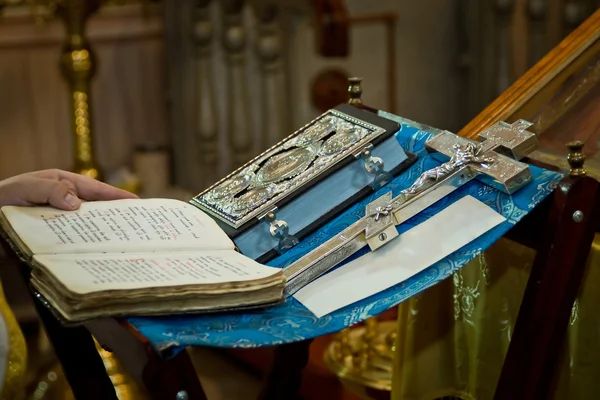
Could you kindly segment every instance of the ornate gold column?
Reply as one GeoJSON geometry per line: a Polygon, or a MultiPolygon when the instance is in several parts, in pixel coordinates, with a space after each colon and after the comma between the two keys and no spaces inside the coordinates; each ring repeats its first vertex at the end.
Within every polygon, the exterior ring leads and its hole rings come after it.
{"type": "Polygon", "coordinates": [[[63,48],[60,61],[61,72],[68,82],[70,95],[71,108],[72,130],[74,141],[74,160],[73,171],[97,179],[102,179],[101,171],[95,163],[92,130],[92,118],[90,88],[91,80],[95,72],[95,61],[94,54],[85,37],[85,29],[88,18],[99,8],[101,0],[56,0],[57,13],[63,20],[66,30],[66,39],[63,48]]]}

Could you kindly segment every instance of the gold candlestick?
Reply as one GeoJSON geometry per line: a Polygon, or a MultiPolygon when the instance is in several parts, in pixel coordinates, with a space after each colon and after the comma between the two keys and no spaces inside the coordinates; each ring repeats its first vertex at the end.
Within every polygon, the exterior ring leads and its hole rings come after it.
{"type": "Polygon", "coordinates": [[[85,36],[85,31],[87,20],[100,6],[101,0],[56,0],[57,13],[63,20],[66,30],[67,37],[62,52],[60,62],[61,72],[68,82],[69,86],[72,116],[72,131],[74,139],[74,163],[73,168],[75,172],[97,179],[102,179],[101,171],[95,163],[92,129],[90,86],[91,80],[95,73],[95,59],[94,54],[85,36]]]}
{"type": "Polygon", "coordinates": [[[364,392],[368,388],[383,392],[391,391],[393,357],[395,351],[393,341],[396,331],[396,321],[378,321],[375,316],[366,320],[364,324],[345,329],[339,333],[325,351],[324,359],[329,369],[337,375],[353,392],[364,392]]]}
{"type": "Polygon", "coordinates": [[[349,86],[348,88],[349,98],[348,103],[354,105],[359,105],[357,106],[364,105],[361,98],[362,92],[362,88],[361,84],[363,79],[359,77],[352,77],[348,79],[349,86]]]}
{"type": "Polygon", "coordinates": [[[585,158],[586,158],[583,152],[584,143],[580,141],[574,141],[567,144],[569,151],[567,158],[568,163],[570,167],[569,174],[571,176],[583,176],[588,175],[584,167],[585,158]]]}

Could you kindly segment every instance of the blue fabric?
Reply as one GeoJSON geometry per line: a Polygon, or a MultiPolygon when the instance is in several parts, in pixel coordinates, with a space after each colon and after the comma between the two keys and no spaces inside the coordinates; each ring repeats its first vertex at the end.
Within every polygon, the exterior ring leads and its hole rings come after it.
{"type": "MultiPolygon", "coordinates": [[[[335,332],[376,315],[406,300],[450,276],[497,240],[554,190],[561,178],[559,174],[532,166],[534,181],[512,196],[507,195],[474,180],[398,227],[400,235],[466,195],[473,196],[502,214],[507,220],[449,256],[411,278],[384,291],[318,319],[294,298],[288,298],[283,304],[260,311],[206,315],[140,318],[128,318],[127,321],[149,340],[155,348],[166,356],[175,354],[186,346],[250,347],[269,346],[304,340],[335,332]]],[[[440,164],[424,150],[423,144],[432,135],[416,123],[401,119],[402,126],[396,137],[405,150],[417,154],[420,158],[411,168],[374,194],[348,209],[338,217],[307,237],[297,246],[269,263],[274,266],[285,266],[307,253],[363,216],[366,204],[391,189],[394,195],[411,184],[425,170],[440,164]]],[[[353,257],[358,257],[367,252],[368,248],[353,257]]]]}

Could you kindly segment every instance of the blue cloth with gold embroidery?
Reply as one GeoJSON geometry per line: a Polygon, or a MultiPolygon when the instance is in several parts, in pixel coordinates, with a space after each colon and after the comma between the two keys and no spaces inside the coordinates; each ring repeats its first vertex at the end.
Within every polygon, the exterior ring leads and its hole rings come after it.
{"type": "MultiPolygon", "coordinates": [[[[400,234],[423,222],[465,195],[471,195],[494,209],[505,217],[506,221],[452,254],[409,279],[384,291],[320,318],[316,317],[294,298],[288,298],[283,304],[266,309],[248,312],[162,317],[127,318],[127,321],[149,340],[155,348],[166,356],[173,355],[187,346],[250,347],[269,346],[309,339],[338,331],[383,312],[447,278],[495,242],[555,189],[562,175],[532,166],[534,181],[511,196],[507,195],[473,180],[419,214],[397,227],[400,234]]],[[[441,164],[425,152],[424,143],[436,130],[383,112],[385,117],[401,122],[402,126],[396,137],[405,150],[418,154],[419,160],[405,172],[377,192],[349,208],[339,216],[309,236],[288,252],[271,261],[268,265],[284,267],[315,248],[359,219],[363,217],[366,204],[391,190],[394,196],[407,187],[424,171],[441,164]]],[[[347,262],[370,251],[366,248],[346,261],[347,262]]]]}

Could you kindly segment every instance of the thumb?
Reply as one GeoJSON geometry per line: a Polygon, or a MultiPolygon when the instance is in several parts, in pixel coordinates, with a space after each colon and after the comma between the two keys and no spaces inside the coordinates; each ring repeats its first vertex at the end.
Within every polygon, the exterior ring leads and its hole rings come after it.
{"type": "Polygon", "coordinates": [[[81,204],[81,201],[71,188],[62,182],[53,180],[44,180],[45,187],[43,189],[46,193],[47,202],[52,206],[64,210],[75,210],[79,208],[81,204]]]}

